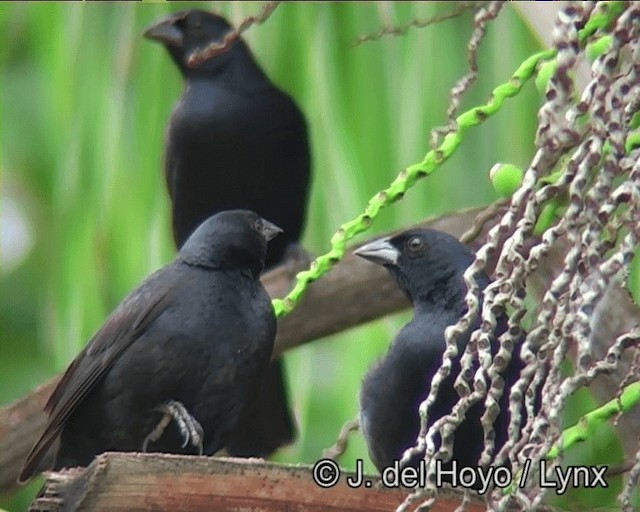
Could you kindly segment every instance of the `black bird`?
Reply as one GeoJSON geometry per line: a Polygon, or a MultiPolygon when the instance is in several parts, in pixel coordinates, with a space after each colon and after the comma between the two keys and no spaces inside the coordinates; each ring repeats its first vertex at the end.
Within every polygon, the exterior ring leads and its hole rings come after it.
{"type": "Polygon", "coordinates": [[[97,455],[105,451],[140,451],[144,449],[161,452],[213,454],[223,447],[240,416],[257,391],[269,363],[276,332],[276,321],[270,299],[259,278],[263,268],[268,241],[282,230],[246,209],[222,212],[205,221],[186,242],[173,262],[155,272],[123,300],[68,368],[45,407],[49,417],[46,429],[27,458],[20,475],[20,482],[29,479],[54,440],[60,435],[61,441],[54,468],[85,466],[97,455]]]}
{"type": "MultiPolygon", "coordinates": [[[[172,204],[173,233],[176,246],[180,247],[200,222],[217,211],[233,208],[247,208],[271,220],[283,229],[283,235],[270,244],[266,260],[266,270],[282,262],[288,249],[299,240],[304,224],[310,177],[310,153],[305,119],[293,100],[271,82],[256,62],[244,41],[240,39],[222,53],[192,69],[186,62],[194,50],[203,48],[213,42],[221,42],[232,28],[224,18],[202,10],[191,10],[172,14],[146,31],[144,36],[163,43],[185,79],[185,89],[171,116],[166,137],[165,177],[172,204]]],[[[288,405],[281,361],[275,361],[270,368],[265,384],[256,402],[238,428],[227,449],[233,456],[266,456],[278,447],[293,441],[295,428],[288,405]]]]}
{"type": "MultiPolygon", "coordinates": [[[[427,229],[413,229],[391,237],[369,243],[356,250],[355,254],[385,267],[413,304],[413,318],[397,335],[387,354],[369,370],[363,381],[360,394],[360,422],[372,462],[381,471],[401,458],[405,450],[416,444],[420,422],[418,412],[419,405],[427,396],[431,381],[441,364],[445,348],[445,328],[456,323],[467,310],[465,298],[467,289],[463,279],[464,272],[474,260],[474,253],[449,234],[427,229]]],[[[480,418],[484,411],[483,405],[477,402],[468,410],[464,421],[456,430],[454,437],[453,459],[457,460],[457,467],[477,466],[484,443],[480,418]]],[[[459,357],[454,358],[450,374],[441,385],[435,402],[429,410],[429,424],[451,412],[459,397],[453,386],[455,379],[460,372],[460,358],[472,332],[478,325],[477,318],[475,323],[458,342],[459,357]]],[[[502,446],[507,440],[507,400],[508,390],[518,377],[522,364],[518,356],[514,355],[509,366],[500,414],[496,420],[496,447],[502,446]]],[[[488,277],[481,272],[475,276],[480,288],[484,289],[489,283],[488,277]]],[[[506,325],[504,318],[500,318],[498,330],[503,332],[506,325]]],[[[423,457],[417,456],[409,464],[414,465],[423,457]]],[[[442,465],[446,470],[452,467],[450,462],[442,465]]]]}

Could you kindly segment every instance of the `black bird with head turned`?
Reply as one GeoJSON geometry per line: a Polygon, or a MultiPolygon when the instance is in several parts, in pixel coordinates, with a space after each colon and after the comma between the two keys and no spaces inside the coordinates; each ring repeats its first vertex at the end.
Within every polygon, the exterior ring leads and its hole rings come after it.
{"type": "MultiPolygon", "coordinates": [[[[172,206],[173,233],[176,246],[180,247],[202,220],[217,211],[233,208],[248,208],[282,227],[285,233],[269,246],[266,261],[267,269],[282,262],[289,247],[298,243],[304,224],[310,177],[310,154],[305,119],[293,100],[271,82],[255,61],[243,39],[237,40],[222,52],[194,68],[187,64],[190,54],[215,42],[220,43],[232,29],[224,18],[200,9],[175,13],[148,29],[144,36],[163,44],[185,79],[185,89],[171,116],[166,137],[165,175],[172,206]]],[[[233,456],[264,456],[293,439],[295,429],[288,406],[281,362],[276,360],[271,366],[263,389],[229,444],[228,450],[233,456]]]]}
{"type": "Polygon", "coordinates": [[[268,243],[281,229],[246,209],[220,212],[205,221],[186,242],[173,262],[155,272],[124,299],[71,364],[53,392],[45,408],[49,416],[45,430],[27,458],[19,478],[25,482],[37,470],[38,464],[58,436],[62,438],[55,462],[55,469],[88,465],[96,455],[106,451],[150,451],[174,453],[213,454],[224,446],[244,410],[256,395],[269,364],[276,332],[276,320],[269,296],[259,280],[263,267],[268,243]]]}
{"type": "MultiPolygon", "coordinates": [[[[431,381],[441,364],[446,345],[444,332],[447,326],[454,325],[467,311],[465,298],[467,289],[462,276],[474,259],[474,253],[449,234],[427,229],[415,229],[364,245],[355,251],[357,255],[385,267],[413,304],[413,318],[397,335],[385,356],[370,369],[364,379],[360,394],[360,422],[372,462],[381,471],[401,458],[405,450],[416,444],[420,423],[418,412],[419,404],[427,397],[431,381]]],[[[477,465],[484,444],[483,431],[480,418],[484,411],[482,403],[475,403],[467,412],[464,420],[455,432],[453,454],[459,468],[477,465]]],[[[442,382],[435,402],[429,410],[429,424],[451,412],[460,397],[454,388],[454,382],[461,369],[460,358],[472,332],[479,324],[478,319],[458,342],[459,356],[453,360],[450,375],[442,382]]],[[[502,446],[507,440],[507,400],[508,390],[518,377],[522,366],[516,349],[506,376],[505,392],[500,403],[501,411],[495,423],[497,447],[502,446]]],[[[475,276],[480,288],[484,289],[489,283],[487,276],[481,272],[475,276]]],[[[502,333],[506,325],[502,317],[499,323],[502,333]]],[[[412,466],[422,457],[418,456],[411,461],[412,466]]],[[[451,468],[451,462],[443,465],[445,469],[451,468]]]]}

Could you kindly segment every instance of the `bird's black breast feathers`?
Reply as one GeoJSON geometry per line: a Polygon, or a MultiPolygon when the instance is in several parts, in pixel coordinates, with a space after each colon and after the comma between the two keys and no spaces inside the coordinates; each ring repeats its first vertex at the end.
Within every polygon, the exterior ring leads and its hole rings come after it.
{"type": "Polygon", "coordinates": [[[230,89],[222,84],[199,80],[187,87],[171,118],[167,134],[166,179],[172,201],[174,234],[179,247],[202,219],[216,211],[241,207],[254,210],[283,228],[284,233],[270,245],[267,260],[267,267],[280,260],[288,244],[297,240],[302,230],[308,188],[310,164],[306,126],[300,112],[288,96],[272,87],[250,93],[230,89]]]}
{"type": "Polygon", "coordinates": [[[110,403],[123,395],[123,382],[128,381],[130,369],[135,369],[138,379],[147,384],[131,396],[130,409],[145,410],[145,404],[162,402],[171,399],[181,402],[196,418],[207,432],[215,431],[224,420],[233,423],[232,418],[227,418],[229,403],[241,402],[247,399],[261,369],[266,367],[271,355],[275,333],[275,323],[268,294],[239,271],[228,271],[194,268],[183,269],[180,284],[182,288],[181,301],[173,304],[154,324],[151,330],[120,358],[103,381],[101,403],[110,403]],[[211,277],[203,274],[216,274],[213,285],[211,277]],[[212,397],[225,397],[217,401],[212,397]]]}
{"type": "MultiPolygon", "coordinates": [[[[437,315],[421,315],[402,328],[386,355],[371,368],[363,381],[361,397],[361,418],[364,436],[369,439],[370,455],[376,467],[380,469],[392,465],[394,460],[399,460],[404,450],[415,444],[420,424],[417,412],[421,402],[427,398],[431,381],[441,364],[445,346],[444,329],[447,325],[452,325],[456,321],[452,315],[447,319],[437,315]],[[443,333],[439,337],[431,333],[443,333]]],[[[457,400],[457,393],[453,392],[453,377],[448,377],[442,384],[442,388],[432,409],[432,414],[438,415],[445,410],[450,411],[457,400]]],[[[453,362],[451,373],[455,376],[459,370],[459,355],[453,362]]],[[[458,341],[460,354],[468,340],[468,334],[458,341]]]]}

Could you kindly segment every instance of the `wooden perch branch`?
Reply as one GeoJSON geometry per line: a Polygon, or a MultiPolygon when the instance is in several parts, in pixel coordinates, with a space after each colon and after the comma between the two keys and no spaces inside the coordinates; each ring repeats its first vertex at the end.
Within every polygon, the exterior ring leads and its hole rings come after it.
{"type": "MultiPolygon", "coordinates": [[[[31,506],[31,511],[44,512],[56,512],[66,510],[90,510],[96,512],[129,511],[144,512],[164,510],[179,511],[199,511],[203,510],[260,512],[291,511],[317,512],[332,511],[365,511],[370,512],[394,510],[403,500],[410,490],[404,488],[390,489],[377,485],[378,479],[370,476],[371,487],[351,488],[346,483],[346,478],[353,473],[343,473],[338,483],[328,489],[317,485],[312,478],[313,470],[309,466],[274,464],[255,459],[239,459],[129,453],[106,453],[98,457],[87,469],[78,468],[51,474],[42,493],[31,506]]],[[[447,512],[456,509],[462,501],[462,491],[453,489],[443,489],[440,498],[431,510],[435,512],[447,512]]],[[[477,498],[470,500],[465,509],[471,512],[485,511],[484,503],[477,498]]]]}
{"type": "MultiPolygon", "coordinates": [[[[299,306],[289,315],[279,320],[274,358],[291,348],[372,320],[408,307],[407,299],[392,281],[384,269],[350,254],[330,272],[311,286],[299,306]]],[[[46,418],[42,410],[59,377],[55,377],[22,399],[0,409],[0,492],[11,490],[16,487],[16,480],[25,457],[44,428],[46,418]]],[[[471,227],[476,216],[483,209],[471,209],[427,220],[419,225],[441,230],[458,237],[471,227]]],[[[262,279],[271,297],[283,297],[289,290],[296,272],[301,269],[285,265],[269,272],[262,279]]],[[[45,460],[43,468],[48,466],[45,460]]]]}

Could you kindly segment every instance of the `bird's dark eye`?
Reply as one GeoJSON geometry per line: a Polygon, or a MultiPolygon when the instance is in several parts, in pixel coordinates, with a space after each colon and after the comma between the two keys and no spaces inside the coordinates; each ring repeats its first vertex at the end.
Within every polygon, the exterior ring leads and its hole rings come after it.
{"type": "Polygon", "coordinates": [[[185,16],[181,16],[183,17],[176,18],[174,19],[174,23],[178,28],[183,29],[187,27],[188,23],[187,17],[185,16]]]}
{"type": "Polygon", "coordinates": [[[421,237],[417,236],[409,238],[405,244],[406,249],[411,253],[416,253],[421,252],[424,248],[425,244],[421,237]]]}
{"type": "Polygon", "coordinates": [[[263,228],[263,222],[262,218],[258,218],[255,222],[254,227],[258,232],[262,232],[263,228]]]}

